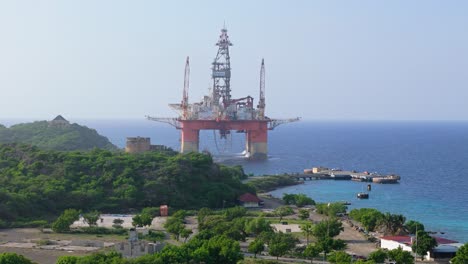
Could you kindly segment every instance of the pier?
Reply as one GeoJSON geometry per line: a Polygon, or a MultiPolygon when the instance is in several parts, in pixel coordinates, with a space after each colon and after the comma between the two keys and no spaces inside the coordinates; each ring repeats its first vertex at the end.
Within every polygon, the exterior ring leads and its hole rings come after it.
{"type": "Polygon", "coordinates": [[[289,176],[299,181],[300,180],[350,180],[362,182],[369,182],[385,184],[391,184],[398,183],[401,178],[399,175],[392,174],[386,175],[375,173],[351,171],[347,171],[338,169],[330,169],[322,167],[315,167],[311,169],[305,169],[303,174],[293,174],[289,176]]]}

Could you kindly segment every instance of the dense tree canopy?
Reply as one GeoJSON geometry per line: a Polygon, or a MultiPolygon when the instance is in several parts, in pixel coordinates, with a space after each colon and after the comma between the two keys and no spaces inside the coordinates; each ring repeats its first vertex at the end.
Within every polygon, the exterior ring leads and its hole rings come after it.
{"type": "Polygon", "coordinates": [[[451,261],[451,263],[456,264],[464,264],[468,263],[468,243],[466,243],[457,250],[456,255],[451,261]]]}
{"type": "Polygon", "coordinates": [[[17,255],[16,253],[0,253],[0,264],[34,264],[33,262],[21,255],[17,255]]]}
{"type": "Polygon", "coordinates": [[[351,256],[346,253],[342,251],[337,251],[332,253],[331,253],[329,257],[326,259],[331,263],[335,263],[339,264],[350,263],[352,262],[352,260],[351,256]]]}
{"type": "Polygon", "coordinates": [[[363,208],[359,209],[355,209],[351,210],[349,214],[351,218],[361,223],[366,230],[369,231],[374,231],[375,229],[381,221],[382,217],[383,219],[383,214],[377,210],[372,208],[363,208]]]}
{"type": "Polygon", "coordinates": [[[250,178],[250,179],[247,184],[248,185],[254,188],[259,191],[264,192],[265,192],[273,190],[278,187],[282,187],[287,186],[294,185],[298,184],[298,181],[288,175],[276,175],[274,176],[266,176],[256,177],[250,178]]]}
{"type": "Polygon", "coordinates": [[[322,214],[327,215],[331,217],[334,217],[341,213],[346,213],[347,209],[347,206],[344,204],[340,202],[336,202],[334,203],[322,203],[316,204],[316,209],[319,214],[322,214]]]}
{"type": "Polygon", "coordinates": [[[173,208],[221,207],[225,200],[226,206],[233,205],[240,194],[255,191],[240,182],[245,176],[241,167],[228,167],[214,163],[209,155],[195,153],[185,154],[153,152],[136,155],[112,152],[98,149],[88,152],[68,152],[48,151],[25,145],[9,144],[11,145],[0,145],[0,212],[0,221],[11,222],[20,219],[36,219],[40,217],[53,218],[65,209],[71,208],[87,212],[95,210],[102,212],[126,212],[130,209],[140,209],[146,207],[158,207],[162,204],[167,204],[173,208]]]}
{"type": "Polygon", "coordinates": [[[287,193],[283,194],[283,201],[288,205],[297,205],[298,207],[302,207],[306,205],[315,205],[315,201],[304,194],[290,194],[287,193]]]}
{"type": "Polygon", "coordinates": [[[268,245],[268,250],[270,255],[278,258],[284,255],[295,247],[298,242],[298,239],[293,236],[289,233],[285,233],[279,232],[277,233],[272,233],[264,238],[266,242],[268,245]]]}
{"type": "Polygon", "coordinates": [[[410,252],[403,250],[400,246],[399,248],[388,251],[388,258],[391,260],[395,261],[396,264],[413,264],[414,262],[414,258],[410,252]]]}
{"type": "Polygon", "coordinates": [[[378,250],[371,252],[368,257],[368,260],[371,260],[375,262],[376,263],[384,263],[388,256],[388,253],[385,251],[381,249],[378,249],[378,250]]]}
{"type": "Polygon", "coordinates": [[[415,234],[419,231],[424,231],[425,229],[424,225],[418,221],[410,220],[405,223],[405,227],[409,234],[415,234]]]}
{"type": "Polygon", "coordinates": [[[52,229],[56,232],[61,233],[66,232],[70,230],[70,225],[72,225],[75,221],[79,219],[79,216],[80,212],[74,209],[67,209],[58,217],[52,225],[52,229]]]}

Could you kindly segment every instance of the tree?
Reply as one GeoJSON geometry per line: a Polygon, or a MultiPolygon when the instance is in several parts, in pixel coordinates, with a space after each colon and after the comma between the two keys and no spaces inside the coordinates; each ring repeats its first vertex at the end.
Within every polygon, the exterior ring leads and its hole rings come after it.
{"type": "Polygon", "coordinates": [[[294,194],[290,194],[284,193],[282,199],[285,203],[285,204],[290,205],[295,204],[295,196],[294,194]]]}
{"type": "Polygon", "coordinates": [[[381,249],[378,249],[378,250],[371,252],[368,257],[368,260],[371,260],[375,262],[376,263],[384,263],[388,256],[387,252],[381,249]]]}
{"type": "Polygon", "coordinates": [[[309,244],[304,251],[304,253],[303,253],[305,257],[311,260],[311,263],[313,263],[313,258],[314,258],[318,257],[321,251],[322,251],[320,247],[315,244],[309,244]]]}
{"type": "Polygon", "coordinates": [[[177,241],[179,240],[179,236],[180,236],[182,232],[185,232],[185,235],[191,235],[186,233],[189,231],[182,231],[186,228],[183,222],[186,215],[186,211],[182,210],[180,210],[175,213],[174,213],[172,217],[169,217],[164,225],[164,227],[169,233],[173,234],[177,241]]]}
{"type": "Polygon", "coordinates": [[[406,251],[404,251],[400,246],[399,248],[391,250],[388,253],[388,258],[396,262],[396,264],[412,264],[414,263],[414,259],[410,252],[406,251]]]}
{"type": "Polygon", "coordinates": [[[122,228],[122,223],[123,225],[124,221],[125,220],[117,218],[113,220],[113,227],[116,228],[122,228]]]}
{"type": "Polygon", "coordinates": [[[273,232],[273,228],[271,226],[269,221],[262,217],[259,217],[252,219],[246,223],[246,232],[247,232],[256,236],[263,232],[273,232]]]}
{"type": "Polygon", "coordinates": [[[315,201],[312,199],[308,197],[304,194],[296,194],[295,199],[295,203],[298,207],[302,207],[308,205],[315,205],[315,201]]]}
{"type": "Polygon", "coordinates": [[[343,240],[339,239],[333,239],[329,237],[323,237],[325,238],[318,239],[316,243],[316,246],[320,248],[323,252],[324,254],[324,258],[326,258],[327,254],[333,250],[342,250],[346,248],[346,244],[343,240]]]}
{"type": "Polygon", "coordinates": [[[306,242],[308,246],[309,243],[309,236],[312,235],[313,231],[313,227],[310,223],[306,223],[306,224],[300,226],[301,229],[303,234],[306,236],[306,242]]]}
{"type": "Polygon", "coordinates": [[[331,238],[337,236],[340,232],[344,230],[342,223],[338,220],[333,218],[333,219],[324,220],[315,225],[314,225],[312,233],[314,237],[316,237],[318,240],[323,239],[328,237],[331,238]]]}
{"type": "Polygon", "coordinates": [[[270,239],[268,242],[269,254],[277,257],[277,259],[281,256],[285,255],[288,251],[294,248],[298,240],[291,235],[292,234],[279,232],[271,235],[270,239]]]}
{"type": "MultiPolygon", "coordinates": [[[[240,251],[240,246],[238,242],[223,236],[218,236],[211,237],[208,241],[204,241],[202,245],[195,250],[192,254],[194,260],[199,262],[203,262],[207,264],[215,264],[219,263],[234,264],[243,259],[243,255],[240,251]]],[[[189,243],[193,241],[196,241],[192,239],[189,243]]]]}
{"type": "Polygon", "coordinates": [[[302,207],[306,205],[315,205],[315,201],[304,194],[289,194],[285,193],[287,194],[283,194],[283,201],[288,205],[297,205],[298,207],[302,207]]]}
{"type": "Polygon", "coordinates": [[[75,221],[79,220],[79,216],[80,212],[75,209],[67,209],[60,215],[52,225],[52,227],[53,231],[59,233],[68,232],[70,229],[70,225],[74,223],[75,221]]]}
{"type": "Polygon", "coordinates": [[[368,231],[374,231],[377,225],[383,216],[379,211],[375,210],[376,211],[370,211],[365,213],[361,216],[360,221],[364,228],[368,231]]]}
{"type": "Polygon", "coordinates": [[[236,218],[244,217],[246,215],[247,211],[247,209],[243,207],[239,206],[237,206],[235,207],[229,208],[225,210],[225,216],[228,221],[230,221],[236,218]]]}
{"type": "Polygon", "coordinates": [[[90,226],[96,226],[98,221],[100,217],[100,212],[99,212],[95,210],[94,211],[83,214],[84,221],[90,226]]]}
{"type": "Polygon", "coordinates": [[[187,229],[185,228],[180,231],[180,235],[183,239],[184,237],[184,242],[186,242],[188,238],[193,232],[191,229],[187,229]]]}
{"type": "Polygon", "coordinates": [[[309,210],[305,209],[299,209],[299,218],[302,220],[308,219],[310,217],[310,213],[309,210]]]}
{"type": "Polygon", "coordinates": [[[428,235],[425,231],[422,230],[417,232],[416,239],[414,243],[412,245],[412,251],[421,256],[421,260],[423,260],[425,255],[427,254],[427,252],[433,249],[437,246],[437,241],[432,237],[428,235]]]}
{"type": "Polygon", "coordinates": [[[457,250],[456,255],[455,257],[451,259],[451,263],[454,264],[464,264],[468,263],[468,243],[466,243],[457,250]]]}
{"type": "Polygon", "coordinates": [[[212,210],[208,208],[204,207],[199,210],[197,214],[198,222],[199,225],[205,221],[206,217],[213,214],[212,210]]]}
{"type": "Polygon", "coordinates": [[[0,253],[0,264],[35,264],[30,260],[21,255],[19,255],[15,253],[0,253]]]}
{"type": "Polygon", "coordinates": [[[334,203],[322,203],[316,204],[316,209],[319,214],[322,214],[327,215],[331,217],[336,217],[336,215],[342,213],[346,213],[347,207],[347,206],[342,203],[338,202],[334,203]]]}
{"type": "Polygon", "coordinates": [[[342,251],[336,251],[332,253],[331,253],[329,257],[326,259],[331,263],[336,263],[340,264],[347,263],[351,263],[352,258],[351,257],[351,256],[346,253],[342,251]]]}
{"type": "Polygon", "coordinates": [[[424,225],[417,221],[411,220],[407,222],[406,223],[404,227],[405,227],[409,234],[416,234],[417,231],[424,231],[425,229],[424,225]]]}
{"type": "Polygon", "coordinates": [[[132,225],[136,227],[140,227],[149,226],[152,224],[153,217],[151,215],[147,214],[138,214],[140,215],[135,215],[132,219],[132,225]]]}
{"type": "Polygon", "coordinates": [[[77,264],[79,257],[73,256],[61,256],[57,259],[56,264],[77,264]]]}
{"type": "Polygon", "coordinates": [[[76,264],[87,263],[100,264],[110,263],[115,264],[125,264],[126,262],[119,253],[115,252],[111,252],[107,253],[93,253],[93,254],[77,258],[76,262],[74,263],[73,262],[73,258],[69,258],[62,261],[71,261],[69,262],[63,262],[64,264],[76,264]]]}
{"type": "Polygon", "coordinates": [[[264,250],[264,241],[258,238],[257,238],[251,242],[248,247],[248,252],[253,253],[254,253],[254,258],[256,258],[256,255],[264,250]]]}
{"type": "Polygon", "coordinates": [[[280,218],[279,221],[281,222],[283,217],[285,216],[292,215],[294,212],[292,208],[288,206],[280,206],[274,210],[274,214],[280,218]]]}
{"type": "Polygon", "coordinates": [[[146,207],[142,209],[141,213],[144,214],[150,215],[153,218],[160,215],[160,208],[156,207],[146,207]]]}
{"type": "Polygon", "coordinates": [[[165,233],[161,231],[157,231],[149,230],[148,234],[143,237],[146,240],[148,240],[154,243],[164,240],[165,236],[165,233]]]}

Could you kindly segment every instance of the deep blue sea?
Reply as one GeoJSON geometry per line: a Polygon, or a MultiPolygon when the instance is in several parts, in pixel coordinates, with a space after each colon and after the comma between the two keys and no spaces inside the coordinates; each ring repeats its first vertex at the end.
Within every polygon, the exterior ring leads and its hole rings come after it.
{"type": "MultiPolygon", "coordinates": [[[[442,236],[464,242],[468,242],[468,122],[368,122],[328,121],[301,122],[281,126],[269,133],[269,159],[262,162],[250,162],[240,156],[245,142],[243,135],[234,133],[231,141],[222,141],[211,131],[204,131],[201,135],[200,148],[208,150],[221,162],[232,165],[242,165],[245,171],[256,175],[300,172],[305,168],[320,166],[352,170],[399,174],[402,178],[399,184],[389,185],[373,184],[369,200],[359,200],[355,198],[357,193],[364,190],[367,184],[348,181],[308,181],[304,184],[285,188],[271,192],[275,196],[281,197],[283,193],[304,193],[319,202],[349,201],[353,204],[349,208],[371,207],[387,212],[404,214],[407,218],[423,222],[427,230],[443,232],[442,236]]],[[[153,144],[162,144],[179,149],[179,131],[169,126],[144,120],[109,120],[103,121],[73,120],[79,123],[94,128],[107,137],[116,145],[124,148],[126,136],[150,136],[153,144]]]]}

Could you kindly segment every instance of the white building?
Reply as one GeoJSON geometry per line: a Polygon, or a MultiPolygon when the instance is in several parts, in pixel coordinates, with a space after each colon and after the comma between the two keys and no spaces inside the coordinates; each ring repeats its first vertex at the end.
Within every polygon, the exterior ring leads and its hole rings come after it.
{"type": "MultiPolygon", "coordinates": [[[[454,257],[456,252],[463,244],[456,241],[438,237],[433,237],[436,239],[438,246],[428,253],[425,257],[427,260],[450,259],[454,257]]],[[[411,247],[415,237],[409,236],[385,236],[380,238],[381,240],[381,248],[391,250],[396,249],[400,246],[404,251],[413,252],[411,247]]]]}

